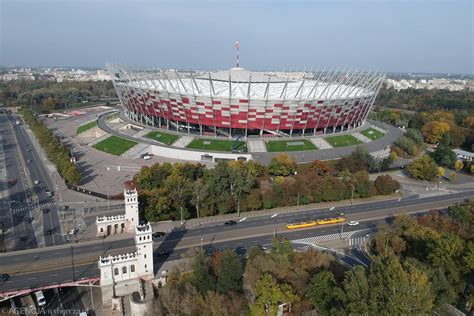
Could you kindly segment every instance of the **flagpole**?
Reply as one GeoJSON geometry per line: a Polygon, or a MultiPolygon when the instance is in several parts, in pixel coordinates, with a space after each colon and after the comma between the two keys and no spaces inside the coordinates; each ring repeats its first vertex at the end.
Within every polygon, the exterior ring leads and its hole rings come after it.
{"type": "Polygon", "coordinates": [[[239,56],[240,42],[237,46],[237,65],[236,63],[238,69],[239,67],[239,56]]]}

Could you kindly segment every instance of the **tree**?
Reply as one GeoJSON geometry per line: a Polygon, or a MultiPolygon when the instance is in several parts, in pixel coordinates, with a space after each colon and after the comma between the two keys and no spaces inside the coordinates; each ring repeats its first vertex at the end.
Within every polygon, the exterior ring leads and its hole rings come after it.
{"type": "Polygon", "coordinates": [[[455,206],[450,206],[448,209],[448,214],[451,218],[460,223],[464,224],[468,224],[472,221],[473,217],[473,215],[467,206],[459,205],[453,205],[455,206]]]}
{"type": "Polygon", "coordinates": [[[444,166],[453,167],[456,161],[456,154],[451,150],[450,145],[450,139],[449,134],[445,133],[442,137],[435,151],[431,153],[431,156],[437,164],[444,166]]]}
{"type": "Polygon", "coordinates": [[[391,176],[387,175],[380,175],[382,176],[378,176],[374,182],[374,186],[377,191],[378,194],[382,195],[386,195],[394,193],[394,192],[400,188],[400,185],[398,181],[394,180],[391,176]]]}
{"type": "Polygon", "coordinates": [[[430,181],[436,178],[438,174],[438,167],[431,157],[425,154],[421,157],[415,160],[408,164],[407,169],[412,178],[430,181]]]}
{"type": "Polygon", "coordinates": [[[216,280],[211,274],[209,269],[208,260],[207,256],[202,253],[198,253],[195,258],[192,268],[191,282],[199,291],[202,295],[206,295],[208,291],[214,290],[216,280]]]}
{"type": "Polygon", "coordinates": [[[457,160],[454,165],[456,171],[459,171],[463,169],[464,167],[464,162],[463,164],[462,160],[457,160]]]}
{"type": "Polygon", "coordinates": [[[433,305],[433,298],[428,277],[423,271],[411,264],[402,265],[396,257],[390,256],[383,259],[377,256],[371,266],[369,275],[370,299],[369,304],[371,312],[369,314],[373,313],[383,315],[405,315],[426,314],[430,313],[433,305]]]}
{"type": "Polygon", "coordinates": [[[181,223],[189,215],[184,213],[184,208],[186,204],[188,195],[189,195],[190,181],[179,174],[174,170],[170,176],[168,176],[164,184],[165,188],[171,192],[171,197],[175,208],[180,210],[180,215],[181,223]]]}
{"type": "Polygon", "coordinates": [[[428,143],[434,144],[441,140],[442,136],[450,130],[450,124],[446,122],[442,121],[430,121],[426,123],[425,123],[423,127],[421,128],[421,132],[428,143]]]}
{"type": "Polygon", "coordinates": [[[200,208],[203,202],[203,201],[207,194],[207,188],[203,180],[204,179],[198,179],[194,182],[193,187],[193,189],[191,203],[195,206],[196,210],[196,214],[198,219],[200,218],[200,208]]]}
{"type": "Polygon", "coordinates": [[[271,175],[276,176],[287,176],[294,173],[296,170],[296,163],[293,157],[285,153],[281,153],[283,154],[280,154],[276,157],[272,158],[269,164],[268,169],[271,175]]]}
{"type": "Polygon", "coordinates": [[[248,194],[254,183],[254,182],[250,175],[243,172],[237,168],[230,168],[230,177],[229,181],[230,185],[230,193],[232,197],[236,200],[237,204],[237,211],[239,217],[240,215],[240,203],[242,198],[248,194]]]}
{"type": "Polygon", "coordinates": [[[345,273],[343,285],[344,291],[343,299],[345,311],[351,315],[369,315],[369,307],[370,287],[364,267],[358,265],[352,270],[350,270],[345,273]]]}
{"type": "Polygon", "coordinates": [[[316,173],[316,175],[320,176],[324,176],[331,175],[335,174],[335,171],[333,167],[326,162],[318,160],[316,160],[311,163],[310,169],[316,173]]]}
{"type": "Polygon", "coordinates": [[[259,278],[255,285],[254,295],[256,298],[255,303],[250,307],[251,315],[265,315],[268,310],[268,315],[276,315],[278,310],[278,306],[283,303],[287,304],[291,304],[299,301],[299,299],[291,285],[284,283],[280,285],[270,273],[266,273],[260,278],[259,278]]]}
{"type": "Polygon", "coordinates": [[[242,282],[242,270],[239,259],[234,251],[230,250],[225,250],[222,254],[219,261],[217,265],[217,282],[216,286],[217,292],[222,293],[227,293],[231,291],[239,292],[241,290],[242,282]]]}
{"type": "Polygon", "coordinates": [[[329,271],[321,271],[312,277],[310,283],[308,287],[308,296],[313,305],[318,308],[319,313],[322,315],[329,315],[333,307],[338,307],[343,296],[342,292],[335,280],[333,273],[329,271]]]}

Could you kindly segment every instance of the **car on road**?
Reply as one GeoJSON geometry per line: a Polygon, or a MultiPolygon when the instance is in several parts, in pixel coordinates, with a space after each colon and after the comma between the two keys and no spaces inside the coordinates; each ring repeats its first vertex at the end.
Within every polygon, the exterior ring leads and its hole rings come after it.
{"type": "Polygon", "coordinates": [[[169,251],[163,251],[165,252],[160,252],[156,255],[159,257],[163,257],[168,256],[172,253],[169,251]]]}
{"type": "Polygon", "coordinates": [[[29,239],[28,238],[27,236],[24,236],[20,237],[20,239],[21,242],[25,242],[29,239]]]}
{"type": "Polygon", "coordinates": [[[32,222],[32,218],[30,217],[25,217],[24,220],[24,222],[28,224],[32,222]]]}
{"type": "Polygon", "coordinates": [[[143,156],[143,159],[146,160],[150,160],[151,158],[151,156],[147,155],[143,156]]]}
{"type": "Polygon", "coordinates": [[[6,282],[10,277],[10,275],[5,273],[1,273],[3,274],[0,274],[0,282],[6,282]]]}
{"type": "Polygon", "coordinates": [[[46,208],[44,208],[43,210],[42,208],[42,213],[45,214],[49,212],[50,210],[46,208]]]}
{"type": "Polygon", "coordinates": [[[159,238],[165,236],[165,232],[156,232],[152,234],[153,238],[159,238]]]}
{"type": "Polygon", "coordinates": [[[17,179],[9,179],[8,181],[8,185],[13,186],[17,183],[17,179]]]}
{"type": "Polygon", "coordinates": [[[34,183],[36,185],[40,184],[40,181],[39,180],[35,180],[34,183]]]}
{"type": "Polygon", "coordinates": [[[48,197],[52,197],[53,194],[52,193],[50,190],[46,190],[45,193],[46,196],[48,197]]]}
{"type": "Polygon", "coordinates": [[[30,159],[27,160],[28,163],[32,163],[32,160],[30,159]]]}
{"type": "Polygon", "coordinates": [[[232,220],[225,222],[224,225],[227,226],[231,226],[237,224],[237,222],[233,220],[232,220]]]}
{"type": "Polygon", "coordinates": [[[45,231],[44,234],[45,235],[52,235],[54,231],[53,229],[49,229],[45,231]]]}
{"type": "Polygon", "coordinates": [[[350,226],[355,226],[359,225],[359,222],[357,221],[349,221],[347,224],[350,226]]]}

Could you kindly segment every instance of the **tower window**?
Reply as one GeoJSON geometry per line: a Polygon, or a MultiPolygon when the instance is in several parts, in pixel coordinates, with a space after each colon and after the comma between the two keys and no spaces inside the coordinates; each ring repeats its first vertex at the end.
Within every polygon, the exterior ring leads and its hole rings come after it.
{"type": "Polygon", "coordinates": [[[114,274],[117,275],[119,274],[119,269],[117,268],[114,269],[114,274]]]}
{"type": "Polygon", "coordinates": [[[133,265],[131,265],[130,270],[130,272],[135,272],[135,266],[133,265]]]}
{"type": "Polygon", "coordinates": [[[122,270],[123,274],[126,274],[127,272],[127,267],[125,266],[123,266],[122,270]]]}
{"type": "Polygon", "coordinates": [[[144,258],[146,258],[146,254],[144,254],[144,258]]]}

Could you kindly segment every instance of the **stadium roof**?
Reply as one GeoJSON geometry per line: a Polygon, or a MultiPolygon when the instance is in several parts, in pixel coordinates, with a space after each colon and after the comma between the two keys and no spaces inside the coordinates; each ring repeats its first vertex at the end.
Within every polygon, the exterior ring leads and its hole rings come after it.
{"type": "Polygon", "coordinates": [[[330,72],[322,73],[308,73],[301,79],[290,79],[289,73],[286,77],[260,72],[254,72],[239,68],[233,68],[223,71],[201,73],[197,75],[192,73],[180,73],[168,70],[159,72],[114,70],[115,74],[114,79],[117,84],[125,84],[137,88],[200,96],[220,98],[226,98],[284,100],[341,99],[346,99],[371,95],[375,92],[384,75],[380,73],[357,72],[343,73],[330,72]]]}

